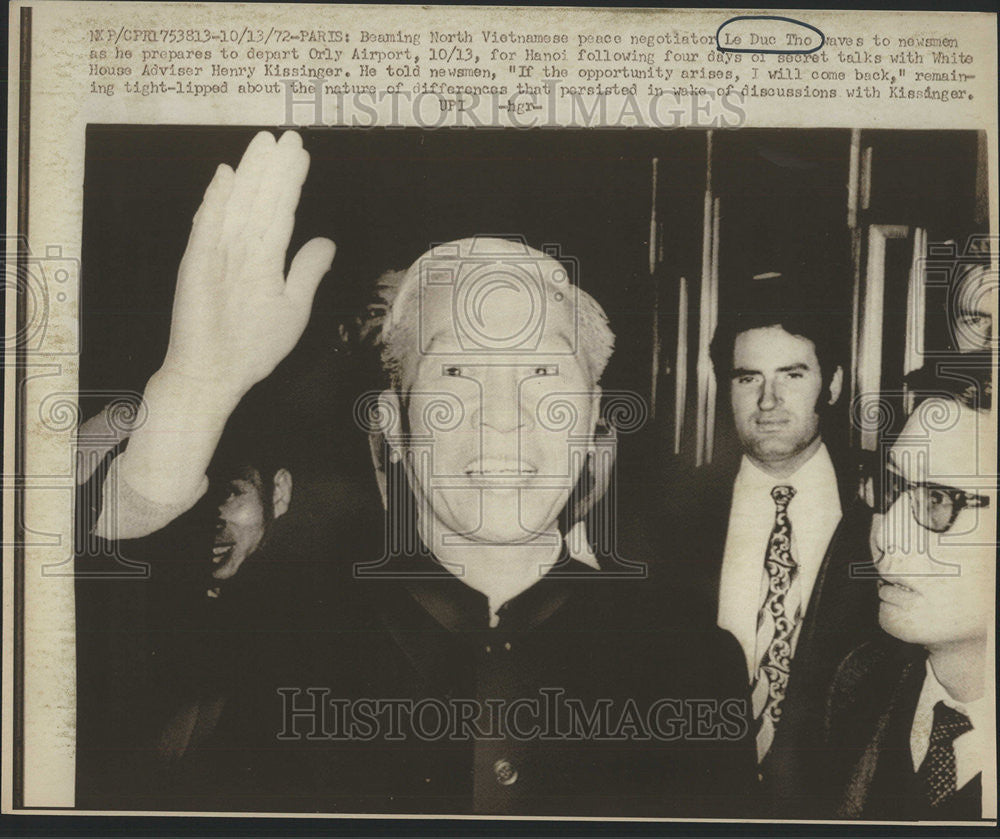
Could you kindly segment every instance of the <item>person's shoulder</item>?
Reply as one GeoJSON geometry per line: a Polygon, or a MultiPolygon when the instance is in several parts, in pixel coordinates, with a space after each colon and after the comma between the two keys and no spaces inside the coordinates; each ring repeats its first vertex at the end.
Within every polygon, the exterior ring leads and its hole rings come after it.
{"type": "Polygon", "coordinates": [[[842,508],[845,514],[859,499],[858,489],[859,465],[858,455],[843,445],[824,441],[824,448],[835,478],[842,508]]]}
{"type": "Polygon", "coordinates": [[[867,704],[878,704],[877,699],[893,689],[904,671],[919,664],[927,654],[921,647],[902,642],[883,633],[881,637],[864,643],[847,654],[838,667],[831,687],[829,704],[832,709],[851,707],[860,702],[867,704]]]}
{"type": "Polygon", "coordinates": [[[583,621],[593,645],[589,660],[607,662],[612,669],[631,668],[643,682],[642,690],[665,696],[719,698],[742,698],[746,688],[746,668],[742,651],[733,636],[717,626],[713,610],[701,607],[691,598],[650,585],[648,579],[601,579],[601,572],[595,572],[594,578],[581,585],[590,604],[582,609],[583,621]]]}
{"type": "Polygon", "coordinates": [[[643,638],[648,650],[673,661],[709,659],[740,658],[738,645],[730,634],[717,626],[714,608],[698,596],[699,592],[679,581],[677,587],[665,587],[659,579],[637,579],[616,579],[606,591],[608,597],[602,598],[605,604],[613,607],[604,614],[613,615],[618,627],[629,632],[633,637],[643,638]]]}
{"type": "Polygon", "coordinates": [[[676,485],[682,489],[686,487],[693,492],[701,494],[708,493],[731,492],[740,468],[741,457],[730,456],[687,470],[683,470],[676,479],[676,485]]]}
{"type": "Polygon", "coordinates": [[[723,519],[728,513],[739,468],[739,461],[726,460],[692,468],[677,468],[668,480],[664,480],[661,529],[665,529],[668,548],[678,535],[683,535],[685,539],[705,537],[711,530],[725,525],[723,519]]]}
{"type": "Polygon", "coordinates": [[[830,748],[836,751],[829,754],[830,760],[839,761],[846,755],[855,755],[866,747],[887,713],[897,706],[901,690],[914,680],[921,678],[923,671],[922,659],[925,654],[922,648],[885,636],[858,646],[843,659],[827,694],[823,715],[824,739],[830,748]]]}

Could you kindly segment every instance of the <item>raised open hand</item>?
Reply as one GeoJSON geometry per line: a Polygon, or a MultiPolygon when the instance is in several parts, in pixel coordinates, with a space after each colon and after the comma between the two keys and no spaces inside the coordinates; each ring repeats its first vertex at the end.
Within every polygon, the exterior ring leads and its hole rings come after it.
{"type": "Polygon", "coordinates": [[[293,259],[286,279],[283,269],[301,189],[309,167],[309,156],[296,132],[285,132],[277,142],[269,132],[261,132],[252,139],[235,173],[228,165],[220,165],[194,218],[191,234],[178,273],[169,344],[161,371],[170,375],[178,374],[219,390],[220,397],[239,397],[272,372],[299,340],[308,320],[315,290],[332,263],[336,245],[327,238],[315,238],[303,246],[293,259]]]}

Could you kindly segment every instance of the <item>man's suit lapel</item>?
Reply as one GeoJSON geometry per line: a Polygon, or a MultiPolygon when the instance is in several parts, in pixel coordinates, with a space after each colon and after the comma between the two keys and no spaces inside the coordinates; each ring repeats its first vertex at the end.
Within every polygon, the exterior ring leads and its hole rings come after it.
{"type": "MultiPolygon", "coordinates": [[[[735,464],[725,463],[711,469],[702,495],[701,508],[706,511],[702,537],[702,548],[708,577],[707,582],[712,602],[717,612],[719,602],[722,568],[734,491],[735,480],[739,470],[739,460],[735,464]]],[[[763,556],[761,560],[763,570],[763,556]]]]}
{"type": "Polygon", "coordinates": [[[795,656],[803,666],[798,673],[793,665],[793,679],[809,684],[818,677],[827,684],[842,657],[856,644],[852,642],[845,648],[845,640],[857,638],[859,643],[877,633],[877,575],[871,559],[868,539],[871,520],[870,512],[858,499],[853,474],[840,459],[831,458],[834,464],[843,515],[828,546],[810,597],[795,656]]]}
{"type": "Polygon", "coordinates": [[[886,671],[889,679],[896,673],[896,683],[889,700],[879,714],[872,731],[871,737],[853,769],[838,811],[838,817],[859,818],[889,818],[894,808],[903,812],[908,808],[897,805],[887,813],[882,813],[869,804],[874,790],[877,798],[892,801],[911,798],[916,794],[915,777],[910,760],[909,734],[923,679],[922,658],[904,662],[901,672],[892,666],[886,671]]]}
{"type": "MultiPolygon", "coordinates": [[[[840,468],[837,472],[843,515],[828,546],[811,593],[793,659],[790,680],[774,742],[762,766],[766,788],[774,797],[773,809],[777,810],[779,798],[782,813],[793,816],[794,804],[784,793],[807,789],[808,782],[804,775],[804,758],[813,744],[821,735],[823,709],[827,690],[838,664],[850,650],[877,633],[877,591],[868,546],[869,513],[854,500],[853,474],[840,468]]],[[[683,522],[698,535],[690,552],[695,554],[694,571],[705,575],[704,586],[713,610],[718,610],[722,568],[736,476],[740,465],[739,459],[713,465],[707,472],[697,494],[688,500],[699,514],[697,522],[683,522]]]]}
{"type": "MultiPolygon", "coordinates": [[[[849,539],[850,524],[844,516],[839,523],[825,555],[811,594],[793,657],[787,692],[782,704],[781,720],[776,730],[774,741],[761,766],[766,787],[775,800],[770,806],[783,809],[795,804],[785,800],[786,791],[805,788],[807,780],[804,776],[810,740],[820,737],[824,696],[836,666],[845,653],[838,654],[833,650],[844,646],[843,631],[853,634],[850,622],[854,616],[853,609],[841,612],[850,597],[845,582],[848,575],[843,567],[849,553],[844,550],[849,539]]],[[[790,817],[796,813],[786,812],[790,817]]]]}
{"type": "Polygon", "coordinates": [[[826,671],[840,662],[845,636],[854,637],[862,630],[874,629],[877,612],[876,572],[868,554],[867,538],[870,516],[860,505],[854,504],[846,510],[831,539],[810,597],[794,657],[802,667],[797,669],[793,663],[793,681],[808,681],[818,667],[826,671]]]}

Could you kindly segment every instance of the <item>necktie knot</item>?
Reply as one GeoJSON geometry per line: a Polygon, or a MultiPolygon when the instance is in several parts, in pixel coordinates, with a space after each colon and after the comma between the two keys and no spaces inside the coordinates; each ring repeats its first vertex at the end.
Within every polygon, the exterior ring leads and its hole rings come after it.
{"type": "Polygon", "coordinates": [[[930,740],[931,745],[944,745],[951,744],[955,739],[973,728],[970,720],[966,715],[942,702],[938,701],[934,707],[934,717],[930,740]]]}
{"type": "Polygon", "coordinates": [[[771,496],[775,503],[779,512],[784,512],[797,491],[792,486],[786,485],[779,485],[772,488],[771,492],[771,496]]]}

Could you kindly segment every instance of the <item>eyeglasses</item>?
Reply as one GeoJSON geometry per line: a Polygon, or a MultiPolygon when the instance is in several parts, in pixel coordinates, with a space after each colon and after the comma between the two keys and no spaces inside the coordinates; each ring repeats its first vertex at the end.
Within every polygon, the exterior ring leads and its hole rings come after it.
{"type": "Polygon", "coordinates": [[[930,482],[910,482],[897,472],[883,467],[874,471],[865,482],[865,487],[870,488],[870,492],[864,492],[865,499],[878,513],[885,514],[903,493],[909,493],[912,516],[919,525],[935,533],[948,532],[963,509],[986,508],[990,505],[988,497],[967,492],[957,488],[930,482]]]}

